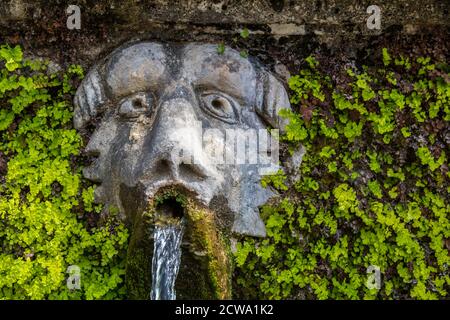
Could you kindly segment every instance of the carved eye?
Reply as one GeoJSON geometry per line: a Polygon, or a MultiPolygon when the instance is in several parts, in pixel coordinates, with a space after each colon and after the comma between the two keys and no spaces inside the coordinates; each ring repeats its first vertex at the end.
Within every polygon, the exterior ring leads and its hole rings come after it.
{"type": "Polygon", "coordinates": [[[124,99],[120,102],[119,109],[119,115],[129,118],[133,118],[137,117],[142,114],[148,113],[151,109],[152,103],[152,99],[151,95],[143,93],[138,93],[124,99]]]}
{"type": "Polygon", "coordinates": [[[201,104],[203,110],[207,113],[213,117],[217,118],[224,121],[228,123],[235,123],[237,119],[236,118],[235,103],[232,98],[228,97],[223,94],[215,93],[206,93],[201,96],[202,103],[201,104]]]}

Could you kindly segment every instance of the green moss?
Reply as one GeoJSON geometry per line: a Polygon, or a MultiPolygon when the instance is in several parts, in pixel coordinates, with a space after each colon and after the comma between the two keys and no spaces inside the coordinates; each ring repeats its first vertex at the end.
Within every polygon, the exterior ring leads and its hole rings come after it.
{"type": "Polygon", "coordinates": [[[190,244],[192,245],[191,250],[198,252],[205,252],[206,263],[211,287],[211,294],[210,298],[219,299],[224,299],[231,298],[231,277],[232,271],[229,244],[226,243],[215,222],[213,211],[190,204],[187,209],[187,213],[189,221],[186,227],[190,229],[188,236],[190,244]]]}
{"type": "Polygon", "coordinates": [[[126,294],[127,299],[136,300],[148,300],[150,297],[151,285],[151,260],[149,260],[149,254],[145,248],[138,248],[135,250],[129,250],[132,252],[127,256],[126,269],[126,280],[127,296],[126,294]]]}

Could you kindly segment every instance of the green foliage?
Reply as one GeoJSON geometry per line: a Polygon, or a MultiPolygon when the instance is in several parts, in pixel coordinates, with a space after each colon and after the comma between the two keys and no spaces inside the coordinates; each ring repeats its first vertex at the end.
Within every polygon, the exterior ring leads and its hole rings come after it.
{"type": "Polygon", "coordinates": [[[263,187],[267,187],[268,185],[272,185],[276,187],[277,189],[282,190],[287,190],[288,188],[285,183],[286,177],[281,169],[279,172],[278,170],[278,174],[273,175],[269,175],[263,176],[262,180],[261,178],[261,183],[263,187]]]}
{"type": "Polygon", "coordinates": [[[47,62],[28,60],[23,60],[21,48],[17,46],[13,48],[5,45],[0,47],[0,159],[7,163],[7,170],[0,168],[0,285],[0,299],[109,299],[122,297],[123,293],[124,264],[121,256],[127,241],[127,232],[123,225],[111,218],[101,220],[99,214],[101,207],[93,205],[94,188],[81,179],[81,169],[75,164],[82,142],[81,138],[72,127],[72,101],[74,90],[73,85],[84,75],[80,66],[71,66],[62,74],[51,74],[47,69],[47,62]],[[71,264],[81,267],[81,290],[69,290],[66,285],[67,269],[71,264]]]}
{"type": "Polygon", "coordinates": [[[13,71],[19,67],[23,57],[22,51],[20,47],[16,46],[12,48],[6,45],[2,45],[1,47],[0,45],[0,56],[5,63],[5,67],[6,67],[8,71],[13,71]]]}
{"type": "Polygon", "coordinates": [[[219,43],[217,47],[217,50],[218,54],[222,55],[223,53],[224,55],[225,49],[225,44],[223,43],[219,43]]]}
{"type": "Polygon", "coordinates": [[[439,168],[444,163],[446,159],[445,152],[441,152],[441,153],[440,157],[436,160],[427,147],[419,147],[417,151],[417,155],[421,161],[422,165],[428,165],[431,171],[433,171],[439,168]]]}
{"type": "Polygon", "coordinates": [[[244,39],[248,38],[250,33],[248,29],[249,28],[243,28],[240,33],[240,36],[244,39]]]}
{"type": "Polygon", "coordinates": [[[382,55],[384,66],[389,66],[390,63],[392,59],[391,58],[388,52],[387,48],[383,48],[382,51],[382,55]]]}
{"type": "MultiPolygon", "coordinates": [[[[298,103],[302,99],[307,99],[310,95],[320,100],[320,101],[324,101],[325,97],[323,94],[321,89],[322,85],[320,79],[320,75],[313,69],[301,70],[300,75],[292,76],[289,80],[289,84],[290,88],[300,93],[291,97],[291,103],[298,103]]],[[[306,60],[310,66],[314,67],[317,63],[312,57],[306,60]]]]}
{"type": "Polygon", "coordinates": [[[236,245],[237,283],[241,288],[248,288],[246,298],[369,299],[440,299],[449,297],[450,275],[450,218],[448,153],[450,149],[448,140],[450,93],[448,67],[443,64],[434,63],[428,58],[392,57],[385,48],[378,66],[366,67],[343,70],[343,79],[334,77],[332,81],[315,58],[306,58],[306,68],[290,79],[291,101],[297,112],[284,110],[279,113],[290,121],[281,139],[292,149],[302,144],[307,150],[300,168],[301,178],[291,186],[282,171],[272,177],[264,177],[263,186],[271,185],[283,195],[278,202],[262,206],[261,215],[266,222],[267,237],[263,239],[244,238],[236,245]],[[371,264],[381,269],[381,290],[366,287],[368,277],[366,270],[371,264]]]}
{"type": "Polygon", "coordinates": [[[240,56],[244,58],[248,58],[248,51],[245,49],[244,49],[240,51],[240,56]]]}

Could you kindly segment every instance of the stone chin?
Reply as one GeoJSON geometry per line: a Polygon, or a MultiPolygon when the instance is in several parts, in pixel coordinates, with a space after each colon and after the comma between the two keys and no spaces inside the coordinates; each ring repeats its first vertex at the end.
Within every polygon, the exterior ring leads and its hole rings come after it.
{"type": "MultiPolygon", "coordinates": [[[[84,170],[85,177],[100,184],[96,192],[96,201],[118,207],[125,219],[133,220],[134,211],[143,210],[134,203],[151,198],[164,187],[179,186],[195,195],[198,201],[208,206],[218,197],[226,199],[226,209],[234,214],[232,232],[255,236],[265,236],[265,227],[259,216],[259,207],[273,195],[272,190],[261,188],[259,171],[268,164],[239,162],[227,157],[232,151],[225,138],[230,132],[242,134],[247,144],[262,140],[259,136],[255,141],[254,133],[271,127],[283,131],[286,122],[277,115],[281,108],[290,108],[288,97],[282,83],[255,61],[241,57],[238,51],[226,47],[224,54],[218,54],[216,44],[162,44],[151,42],[140,42],[122,46],[100,61],[91,69],[75,94],[74,126],[81,130],[95,119],[99,120],[86,148],[86,152],[96,157],[95,162],[84,170]],[[224,162],[217,162],[217,150],[222,150],[224,162]]],[[[272,159],[270,165],[278,166],[278,159],[272,159]]]]}

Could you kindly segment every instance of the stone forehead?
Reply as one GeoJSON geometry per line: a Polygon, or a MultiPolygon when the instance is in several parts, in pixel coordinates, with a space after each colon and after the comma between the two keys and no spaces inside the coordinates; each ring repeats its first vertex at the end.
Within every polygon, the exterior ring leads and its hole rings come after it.
{"type": "Polygon", "coordinates": [[[217,45],[209,44],[188,44],[183,48],[182,53],[183,67],[188,70],[191,66],[196,69],[192,71],[198,74],[203,74],[210,73],[217,70],[225,72],[250,79],[255,78],[255,71],[253,65],[247,58],[243,58],[237,50],[227,47],[223,53],[219,54],[217,45]]]}
{"type": "Polygon", "coordinates": [[[185,45],[175,44],[162,44],[151,42],[143,42],[120,49],[112,53],[107,60],[105,79],[110,91],[116,95],[120,95],[131,87],[135,90],[143,90],[153,85],[166,82],[176,77],[182,77],[190,82],[197,81],[215,83],[217,87],[226,86],[242,90],[244,85],[249,92],[254,91],[256,80],[256,73],[252,64],[248,59],[241,57],[240,53],[233,49],[227,47],[224,53],[218,54],[217,45],[211,44],[189,44],[185,45]]]}
{"type": "Polygon", "coordinates": [[[132,87],[136,90],[144,90],[150,85],[159,80],[165,73],[168,60],[164,47],[160,44],[156,43],[139,43],[129,47],[116,51],[111,54],[106,66],[106,82],[110,90],[116,95],[120,95],[126,91],[126,88],[132,87]]]}
{"type": "Polygon", "coordinates": [[[217,45],[207,44],[202,45],[196,44],[185,45],[182,51],[182,58],[183,64],[182,71],[185,77],[193,81],[200,81],[206,84],[214,83],[219,88],[230,88],[231,91],[242,92],[246,95],[255,93],[256,81],[256,72],[254,67],[248,59],[243,57],[235,50],[227,47],[223,53],[219,54],[217,50],[217,45]]]}

